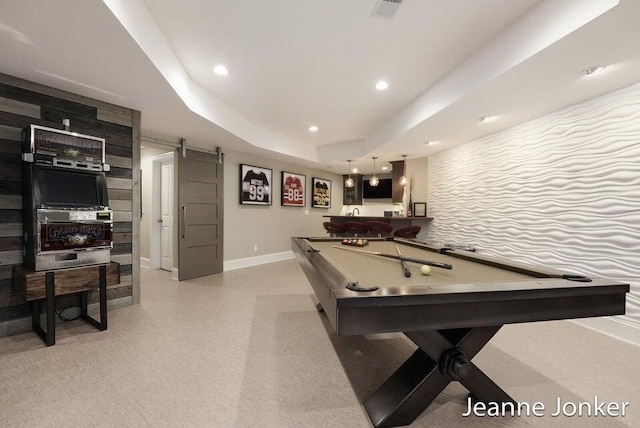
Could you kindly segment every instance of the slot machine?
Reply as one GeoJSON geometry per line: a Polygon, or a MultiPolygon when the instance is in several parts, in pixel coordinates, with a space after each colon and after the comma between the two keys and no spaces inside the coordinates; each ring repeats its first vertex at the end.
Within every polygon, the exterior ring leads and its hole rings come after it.
{"type": "Polygon", "coordinates": [[[109,263],[111,250],[113,246],[113,212],[109,207],[105,172],[111,169],[105,161],[105,139],[37,125],[31,125],[23,131],[23,194],[24,266],[35,271],[39,271],[109,263]]]}

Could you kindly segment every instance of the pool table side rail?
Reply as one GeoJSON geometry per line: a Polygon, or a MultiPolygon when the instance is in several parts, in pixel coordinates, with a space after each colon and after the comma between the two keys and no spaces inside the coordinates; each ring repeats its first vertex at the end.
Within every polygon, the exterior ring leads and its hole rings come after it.
{"type": "Polygon", "coordinates": [[[317,298],[324,311],[334,328],[337,328],[337,303],[336,298],[332,290],[339,288],[345,288],[346,280],[342,274],[323,257],[310,257],[318,252],[304,239],[292,238],[292,249],[297,259],[312,287],[317,298]],[[320,271],[324,275],[319,275],[320,271]]]}
{"type": "Polygon", "coordinates": [[[568,296],[561,297],[486,301],[481,303],[475,302],[453,302],[426,305],[417,303],[413,305],[398,306],[336,307],[336,320],[334,325],[337,335],[349,335],[420,331],[493,326],[529,322],[584,318],[604,316],[621,315],[625,314],[625,295],[620,293],[611,294],[568,296]]]}
{"type": "Polygon", "coordinates": [[[462,283],[453,285],[435,286],[412,286],[410,290],[406,290],[401,294],[393,294],[393,287],[387,294],[383,294],[379,291],[367,292],[356,292],[346,289],[343,282],[336,282],[338,287],[331,290],[339,307],[388,306],[401,306],[455,303],[478,303],[499,300],[503,301],[563,297],[585,295],[594,295],[603,296],[611,294],[623,294],[629,292],[629,285],[605,279],[598,279],[588,283],[577,283],[561,279],[540,279],[534,278],[530,281],[489,283],[462,283]]]}

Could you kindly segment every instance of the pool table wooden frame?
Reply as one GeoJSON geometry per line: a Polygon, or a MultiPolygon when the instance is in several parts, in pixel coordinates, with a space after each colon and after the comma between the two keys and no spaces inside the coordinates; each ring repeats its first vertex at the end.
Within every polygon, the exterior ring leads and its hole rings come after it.
{"type": "Polygon", "coordinates": [[[386,253],[395,253],[396,245],[404,252],[419,250],[422,259],[448,262],[453,265],[447,284],[439,284],[435,266],[428,277],[420,277],[418,268],[413,264],[414,279],[411,285],[403,286],[403,277],[399,261],[396,271],[399,279],[392,284],[378,284],[379,290],[362,292],[350,290],[345,286],[357,279],[359,270],[366,277],[364,270],[389,269],[388,259],[359,253],[363,263],[352,263],[347,270],[340,263],[347,253],[332,247],[340,245],[340,238],[292,238],[292,248],[319,301],[319,308],[324,311],[338,335],[354,335],[396,332],[402,332],[419,347],[414,353],[364,404],[375,427],[409,425],[452,380],[463,384],[477,400],[488,402],[514,402],[512,398],[470,361],[504,324],[617,315],[625,314],[625,299],[630,285],[605,279],[594,279],[587,282],[579,282],[562,278],[564,273],[556,270],[511,262],[464,251],[443,251],[438,248],[405,239],[370,239],[371,247],[384,248],[386,253]],[[462,270],[473,270],[476,263],[479,271],[488,267],[513,272],[518,279],[500,281],[466,280],[455,284],[456,265],[462,270]]]}

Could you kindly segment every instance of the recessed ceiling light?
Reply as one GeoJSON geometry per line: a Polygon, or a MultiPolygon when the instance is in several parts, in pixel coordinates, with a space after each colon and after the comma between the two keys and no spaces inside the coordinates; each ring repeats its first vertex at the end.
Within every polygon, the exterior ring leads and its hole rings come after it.
{"type": "Polygon", "coordinates": [[[583,73],[587,76],[589,76],[600,72],[606,69],[606,67],[601,65],[596,65],[598,66],[593,66],[583,71],[583,73]]]}
{"type": "Polygon", "coordinates": [[[484,116],[482,117],[481,117],[477,120],[481,123],[485,123],[492,120],[494,118],[490,116],[484,116]]]}
{"type": "Polygon", "coordinates": [[[429,141],[425,142],[425,145],[432,145],[436,143],[436,141],[429,141]]]}
{"type": "Polygon", "coordinates": [[[319,128],[315,125],[312,125],[307,129],[311,132],[317,132],[319,128]]]}
{"type": "Polygon", "coordinates": [[[358,168],[353,168],[352,171],[354,173],[358,173],[358,168]]]}
{"type": "Polygon", "coordinates": [[[223,65],[216,65],[213,72],[219,75],[224,76],[228,75],[228,69],[223,65]]]}
{"type": "Polygon", "coordinates": [[[385,81],[381,80],[376,83],[375,88],[378,90],[386,90],[389,86],[389,84],[385,81]]]}
{"type": "Polygon", "coordinates": [[[389,169],[387,166],[383,166],[381,169],[385,171],[389,169]]]}

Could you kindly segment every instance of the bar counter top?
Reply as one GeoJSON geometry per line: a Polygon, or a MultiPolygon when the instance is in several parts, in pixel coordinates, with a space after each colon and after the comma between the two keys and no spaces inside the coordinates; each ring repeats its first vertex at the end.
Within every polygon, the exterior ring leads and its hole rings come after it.
{"type": "Polygon", "coordinates": [[[337,219],[345,221],[349,220],[360,221],[378,220],[383,221],[400,221],[404,220],[429,222],[433,220],[433,217],[417,217],[413,216],[409,217],[405,216],[394,217],[382,216],[372,216],[358,215],[354,216],[340,215],[322,215],[325,217],[333,219],[337,219]]]}

